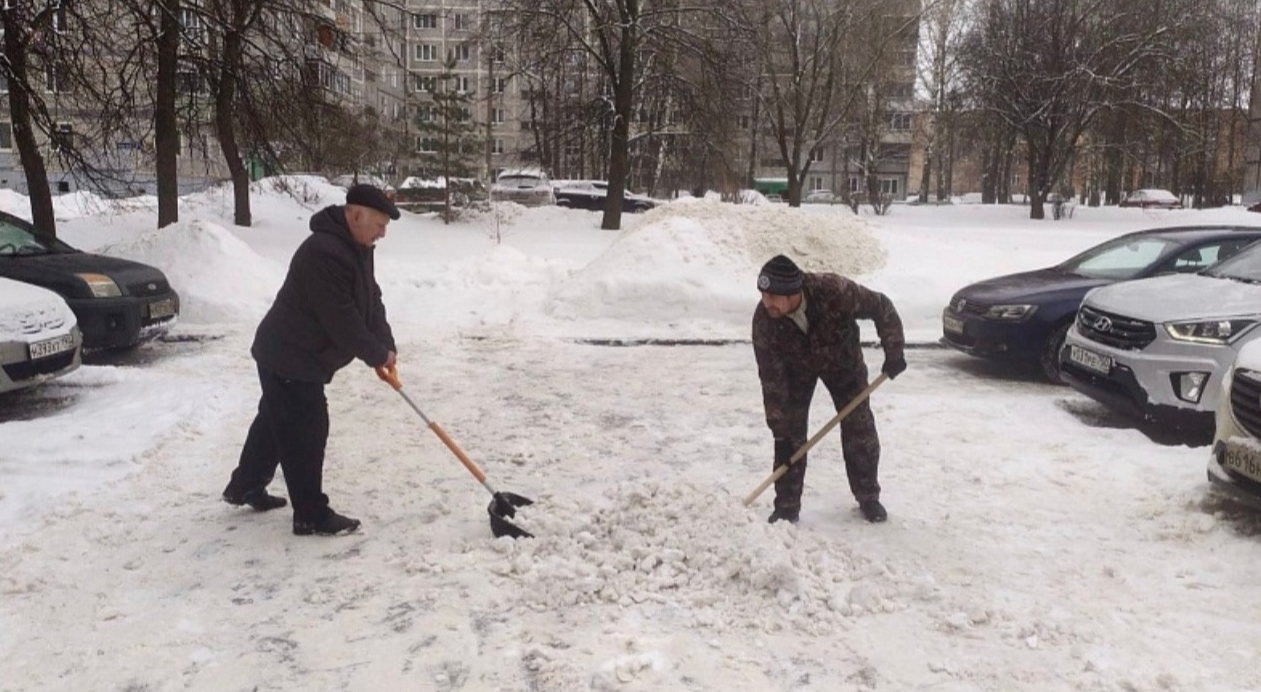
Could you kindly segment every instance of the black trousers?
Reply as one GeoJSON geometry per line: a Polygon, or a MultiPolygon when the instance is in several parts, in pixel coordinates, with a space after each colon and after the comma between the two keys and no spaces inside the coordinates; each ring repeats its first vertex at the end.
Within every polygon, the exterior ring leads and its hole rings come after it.
{"type": "Polygon", "coordinates": [[[280,377],[260,366],[258,371],[262,392],[258,412],[249,430],[241,455],[226,492],[238,495],[267,486],[273,479],[278,465],[282,468],[294,512],[295,521],[319,521],[327,514],[329,499],[322,491],[322,475],[325,450],[329,429],[329,419],[323,382],[301,382],[280,377]]]}

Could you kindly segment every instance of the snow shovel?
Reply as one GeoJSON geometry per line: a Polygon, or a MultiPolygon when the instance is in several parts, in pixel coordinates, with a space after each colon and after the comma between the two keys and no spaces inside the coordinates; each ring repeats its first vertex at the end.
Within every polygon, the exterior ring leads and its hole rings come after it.
{"type": "Polygon", "coordinates": [[[856,408],[870,396],[872,392],[889,377],[883,373],[858,394],[825,425],[801,447],[794,453],[786,463],[780,466],[747,497],[743,501],[744,506],[749,507],[759,495],[786,473],[790,466],[795,463],[802,457],[819,441],[856,408]]]}
{"type": "Polygon", "coordinates": [[[514,538],[533,537],[530,533],[511,522],[510,518],[515,516],[516,507],[532,505],[532,500],[513,493],[496,491],[489,482],[485,474],[463,451],[436,421],[431,421],[404,391],[396,368],[376,367],[378,377],[394,388],[475,478],[491,495],[492,499],[488,507],[492,532],[495,537],[509,536],[514,538]]]}

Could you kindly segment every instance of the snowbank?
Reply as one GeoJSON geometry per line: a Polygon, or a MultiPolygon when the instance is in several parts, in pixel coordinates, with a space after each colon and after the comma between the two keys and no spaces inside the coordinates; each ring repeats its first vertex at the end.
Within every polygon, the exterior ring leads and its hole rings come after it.
{"type": "Polygon", "coordinates": [[[746,323],[757,296],[754,279],[759,267],[774,254],[787,254],[808,271],[830,271],[853,276],[868,273],[884,265],[886,252],[865,221],[838,207],[834,213],[820,213],[787,207],[725,204],[708,201],[669,204],[653,210],[621,234],[604,253],[555,288],[546,307],[547,314],[560,319],[639,319],[661,323],[699,319],[746,323]]]}
{"type": "Polygon", "coordinates": [[[152,265],[162,270],[181,297],[181,321],[185,323],[220,323],[260,317],[269,306],[284,277],[284,268],[260,256],[241,240],[221,226],[200,218],[194,218],[157,230],[151,230],[130,241],[102,248],[102,254],[130,259],[152,265]]]}

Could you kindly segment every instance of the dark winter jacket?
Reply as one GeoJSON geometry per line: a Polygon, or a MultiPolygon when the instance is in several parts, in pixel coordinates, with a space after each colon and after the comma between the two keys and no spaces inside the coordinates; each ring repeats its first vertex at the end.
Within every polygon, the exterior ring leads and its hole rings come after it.
{"type": "Polygon", "coordinates": [[[330,206],[315,214],[310,221],[311,235],[296,249],[287,276],[272,306],[258,327],[251,353],[261,366],[282,377],[300,381],[329,383],[336,371],[357,358],[374,367],[385,364],[389,352],[396,349],[374,274],[373,249],[355,243],[347,225],[343,206],[330,206]]]}
{"type": "Polygon", "coordinates": [[[752,324],[752,337],[762,388],[768,424],[778,436],[786,424],[786,414],[794,387],[809,387],[812,392],[819,377],[866,377],[857,319],[873,320],[886,358],[903,356],[905,340],[901,320],[892,303],[886,296],[839,275],[828,273],[806,273],[802,279],[809,333],[804,333],[789,317],[771,318],[760,302],[755,311],[752,324]]]}

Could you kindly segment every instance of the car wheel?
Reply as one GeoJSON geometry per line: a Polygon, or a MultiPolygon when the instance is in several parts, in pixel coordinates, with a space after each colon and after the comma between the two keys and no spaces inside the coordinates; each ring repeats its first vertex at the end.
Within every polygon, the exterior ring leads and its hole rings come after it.
{"type": "Polygon", "coordinates": [[[1062,378],[1059,355],[1065,343],[1067,333],[1072,325],[1072,321],[1066,321],[1054,327],[1044,344],[1039,363],[1043,376],[1049,383],[1059,385],[1065,384],[1062,378]]]}

